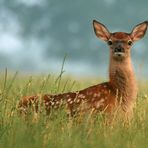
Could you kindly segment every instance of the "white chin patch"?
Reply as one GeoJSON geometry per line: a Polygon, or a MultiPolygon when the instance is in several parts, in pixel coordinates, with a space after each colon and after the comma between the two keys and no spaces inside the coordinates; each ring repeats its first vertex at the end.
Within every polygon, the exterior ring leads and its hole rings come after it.
{"type": "Polygon", "coordinates": [[[115,52],[114,55],[117,56],[124,56],[124,53],[122,52],[115,52]]]}

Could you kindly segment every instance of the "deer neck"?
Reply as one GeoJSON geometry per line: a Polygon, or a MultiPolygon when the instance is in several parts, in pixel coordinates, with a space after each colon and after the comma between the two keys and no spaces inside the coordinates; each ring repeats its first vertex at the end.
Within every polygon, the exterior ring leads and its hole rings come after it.
{"type": "Polygon", "coordinates": [[[110,83],[118,94],[122,98],[124,102],[130,102],[136,98],[137,94],[137,87],[135,77],[131,60],[131,58],[129,57],[122,61],[117,61],[111,58],[110,59],[109,73],[110,83]]]}

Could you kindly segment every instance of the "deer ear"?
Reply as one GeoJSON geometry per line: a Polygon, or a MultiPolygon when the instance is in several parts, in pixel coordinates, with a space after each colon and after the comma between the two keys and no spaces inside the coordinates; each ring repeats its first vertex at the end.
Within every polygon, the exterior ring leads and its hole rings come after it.
{"type": "Polygon", "coordinates": [[[146,22],[141,23],[136,26],[135,26],[130,35],[132,40],[135,41],[137,41],[143,37],[144,37],[145,34],[147,29],[148,23],[148,21],[144,21],[146,22]]]}
{"type": "Polygon", "coordinates": [[[110,37],[110,33],[106,27],[102,24],[101,23],[96,21],[97,20],[93,20],[93,25],[94,31],[97,37],[105,41],[108,41],[110,37]]]}

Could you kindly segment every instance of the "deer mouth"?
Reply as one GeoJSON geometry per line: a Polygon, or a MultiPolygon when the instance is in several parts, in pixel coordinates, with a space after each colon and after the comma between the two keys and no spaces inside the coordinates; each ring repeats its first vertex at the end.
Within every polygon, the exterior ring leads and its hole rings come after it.
{"type": "Polygon", "coordinates": [[[123,52],[114,52],[113,56],[115,60],[123,60],[125,57],[125,53],[123,52]]]}
{"type": "Polygon", "coordinates": [[[115,52],[114,55],[118,57],[124,56],[125,53],[123,52],[115,52]]]}

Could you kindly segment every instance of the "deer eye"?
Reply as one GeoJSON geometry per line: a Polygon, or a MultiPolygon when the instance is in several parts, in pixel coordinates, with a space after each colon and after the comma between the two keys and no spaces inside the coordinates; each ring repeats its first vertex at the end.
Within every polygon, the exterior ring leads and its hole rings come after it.
{"type": "Polygon", "coordinates": [[[132,46],[131,45],[133,44],[132,41],[128,41],[128,45],[132,46]]]}
{"type": "Polygon", "coordinates": [[[113,44],[112,41],[108,41],[108,45],[112,45],[113,44]]]}

